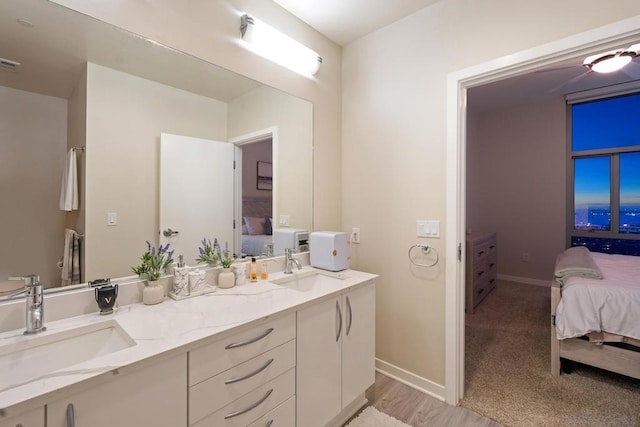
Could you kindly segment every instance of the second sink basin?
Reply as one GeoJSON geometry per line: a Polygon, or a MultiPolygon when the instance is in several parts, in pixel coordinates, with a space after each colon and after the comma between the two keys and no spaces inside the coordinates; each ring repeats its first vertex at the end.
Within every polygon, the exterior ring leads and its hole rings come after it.
{"type": "Polygon", "coordinates": [[[115,320],[111,320],[58,332],[46,331],[37,335],[21,337],[15,342],[0,346],[0,391],[29,382],[64,368],[101,356],[134,346],[135,342],[121,327],[115,320]]]}
{"type": "Polygon", "coordinates": [[[341,284],[343,278],[340,278],[339,275],[335,276],[322,273],[318,271],[308,271],[299,273],[295,272],[288,276],[273,280],[271,282],[291,289],[303,292],[307,292],[319,286],[333,286],[341,284]]]}

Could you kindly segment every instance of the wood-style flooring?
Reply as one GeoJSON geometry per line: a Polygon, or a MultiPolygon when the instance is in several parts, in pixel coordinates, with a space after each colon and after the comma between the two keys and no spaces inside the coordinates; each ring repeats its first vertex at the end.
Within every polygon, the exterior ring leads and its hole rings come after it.
{"type": "Polygon", "coordinates": [[[376,372],[376,381],[366,392],[366,396],[369,401],[369,405],[374,407],[380,411],[414,427],[436,426],[441,427],[500,427],[500,425],[492,420],[481,416],[465,408],[452,406],[397,381],[380,373],[376,372]]]}

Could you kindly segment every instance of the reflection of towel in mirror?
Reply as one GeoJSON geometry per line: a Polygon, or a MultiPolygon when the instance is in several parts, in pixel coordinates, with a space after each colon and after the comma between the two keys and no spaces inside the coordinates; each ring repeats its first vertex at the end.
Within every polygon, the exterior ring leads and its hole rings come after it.
{"type": "Polygon", "coordinates": [[[71,148],[67,154],[66,164],[63,172],[59,205],[60,210],[67,211],[78,210],[78,193],[77,170],[76,152],[71,148]]]}
{"type": "Polygon", "coordinates": [[[62,280],[62,286],[65,286],[80,283],[80,239],[78,234],[73,230],[69,229],[65,229],[65,233],[64,252],[63,257],[61,278],[62,280]]]}
{"type": "Polygon", "coordinates": [[[602,279],[602,273],[593,259],[591,252],[585,247],[581,246],[577,246],[568,249],[559,255],[556,262],[555,271],[555,276],[558,281],[563,284],[566,279],[570,277],[575,276],[593,279],[602,279]]]}

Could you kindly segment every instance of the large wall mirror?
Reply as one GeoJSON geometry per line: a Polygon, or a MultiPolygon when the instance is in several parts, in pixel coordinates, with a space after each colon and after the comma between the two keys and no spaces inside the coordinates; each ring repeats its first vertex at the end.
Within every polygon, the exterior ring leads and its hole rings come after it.
{"type": "MultiPolygon", "coordinates": [[[[0,214],[4,230],[0,252],[0,285],[10,276],[37,273],[48,288],[68,285],[79,280],[63,282],[60,265],[65,253],[65,230],[75,230],[80,247],[80,283],[99,278],[128,276],[149,242],[154,245],[166,242],[196,251],[199,239],[228,236],[231,249],[240,253],[242,233],[249,233],[242,217],[273,218],[273,226],[278,227],[278,218],[286,218],[289,227],[312,230],[312,107],[311,103],[46,0],[5,0],[0,3],[0,126],[0,185],[3,202],[0,214]],[[178,185],[176,190],[183,194],[173,206],[188,217],[198,210],[197,200],[214,196],[210,217],[205,214],[202,229],[196,228],[197,242],[187,242],[182,235],[163,237],[161,219],[161,176],[166,163],[175,168],[179,163],[160,156],[162,134],[193,140],[232,144],[237,171],[231,182],[217,176],[220,166],[198,166],[203,172],[193,184],[178,185]],[[61,210],[64,171],[77,171],[78,209],[61,210]],[[271,163],[271,176],[257,177],[257,162],[271,163]],[[231,184],[232,201],[215,195],[223,186],[226,193],[231,184]],[[267,140],[269,149],[253,149],[267,140]],[[257,188],[248,194],[243,185],[257,188]],[[230,224],[215,218],[231,217],[230,224]],[[263,185],[271,178],[271,190],[263,185]],[[264,183],[257,189],[258,178],[264,183]]],[[[66,196],[73,192],[73,186],[66,185],[66,196]]]]}

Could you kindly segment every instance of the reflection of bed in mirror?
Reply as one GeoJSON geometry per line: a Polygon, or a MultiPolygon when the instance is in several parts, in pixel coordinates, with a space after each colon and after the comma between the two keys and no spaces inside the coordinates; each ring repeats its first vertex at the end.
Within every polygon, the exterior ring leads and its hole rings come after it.
{"type": "Polygon", "coordinates": [[[266,245],[272,243],[272,197],[243,197],[242,202],[242,253],[248,256],[259,256],[266,254],[266,245]]]}
{"type": "Polygon", "coordinates": [[[561,370],[568,370],[567,361],[574,361],[593,366],[636,378],[640,378],[640,281],[637,276],[640,266],[640,257],[636,256],[604,254],[585,250],[575,251],[583,247],[574,247],[559,255],[556,265],[556,276],[551,289],[551,366],[553,375],[559,375],[561,370]],[[558,275],[559,266],[563,256],[572,251],[579,254],[587,262],[567,263],[566,275],[558,275]]]}

